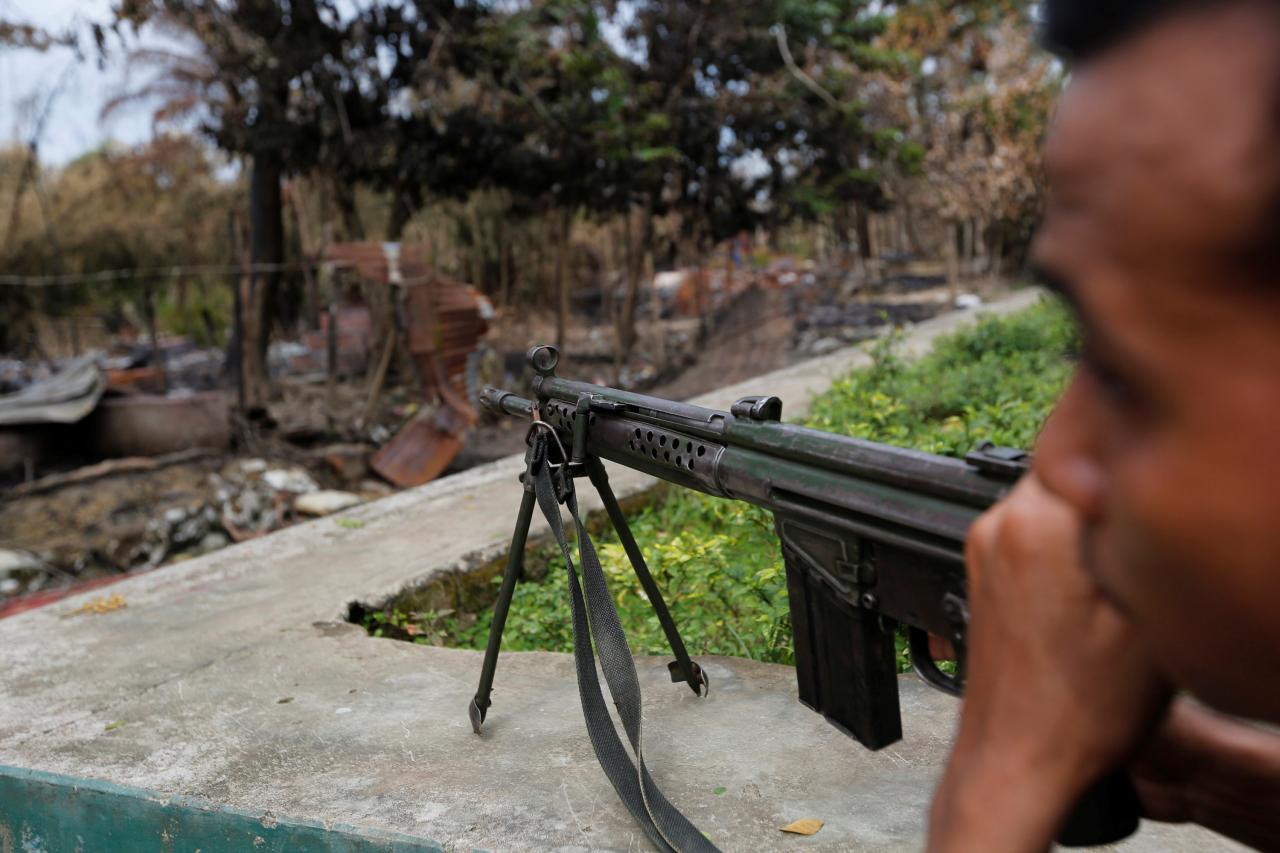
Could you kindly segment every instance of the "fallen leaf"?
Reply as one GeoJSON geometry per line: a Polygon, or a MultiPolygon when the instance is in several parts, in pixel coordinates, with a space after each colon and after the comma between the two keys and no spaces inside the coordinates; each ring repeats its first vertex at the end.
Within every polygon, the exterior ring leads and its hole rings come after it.
{"type": "Polygon", "coordinates": [[[365,522],[359,519],[339,518],[334,522],[340,527],[347,529],[359,529],[364,526],[365,522]]]}
{"type": "Polygon", "coordinates": [[[809,836],[816,834],[824,825],[823,821],[810,818],[798,820],[780,828],[781,831],[794,834],[809,836]]]}
{"type": "Polygon", "coordinates": [[[719,796],[725,794],[727,790],[727,788],[723,786],[719,786],[714,789],[713,792],[716,796],[719,796]]]}
{"type": "Polygon", "coordinates": [[[409,636],[416,636],[422,633],[422,629],[418,625],[412,624],[407,624],[404,629],[409,636]]]}
{"type": "Polygon", "coordinates": [[[87,613],[102,614],[127,607],[125,599],[117,593],[107,597],[96,597],[85,603],[79,607],[61,614],[63,618],[87,613]]]}
{"type": "Polygon", "coordinates": [[[125,724],[123,720],[119,720],[106,724],[105,731],[109,732],[114,730],[124,725],[125,724]]]}

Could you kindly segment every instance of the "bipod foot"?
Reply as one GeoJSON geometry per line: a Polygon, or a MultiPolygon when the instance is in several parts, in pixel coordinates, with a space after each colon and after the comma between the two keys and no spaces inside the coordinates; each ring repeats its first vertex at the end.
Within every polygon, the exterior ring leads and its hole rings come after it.
{"type": "Polygon", "coordinates": [[[686,682],[697,695],[704,697],[709,694],[709,679],[704,670],[695,661],[689,661],[687,672],[679,660],[674,660],[667,664],[672,683],[686,682]]]}
{"type": "Polygon", "coordinates": [[[486,703],[484,707],[480,706],[474,697],[469,704],[468,713],[472,728],[474,733],[478,735],[482,734],[482,725],[484,721],[489,703],[486,703]]]}

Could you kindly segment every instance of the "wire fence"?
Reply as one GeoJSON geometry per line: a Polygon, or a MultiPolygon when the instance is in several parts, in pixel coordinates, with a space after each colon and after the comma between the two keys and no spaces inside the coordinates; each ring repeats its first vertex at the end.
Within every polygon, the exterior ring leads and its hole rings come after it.
{"type": "Polygon", "coordinates": [[[324,265],[319,263],[292,262],[276,264],[218,265],[200,265],[104,270],[87,273],[31,276],[21,275],[0,275],[0,286],[25,287],[39,288],[83,284],[101,284],[121,281],[160,280],[203,275],[250,275],[281,272],[299,272],[316,269],[324,265]]]}

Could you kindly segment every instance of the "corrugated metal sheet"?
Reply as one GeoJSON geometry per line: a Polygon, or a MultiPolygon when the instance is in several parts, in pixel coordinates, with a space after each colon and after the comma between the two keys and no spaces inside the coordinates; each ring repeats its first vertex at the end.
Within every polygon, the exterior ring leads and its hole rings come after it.
{"type": "Polygon", "coordinates": [[[0,425],[34,425],[52,423],[74,423],[80,421],[96,407],[106,387],[106,380],[91,354],[70,361],[61,371],[49,379],[37,382],[13,394],[0,395],[0,425]]]}
{"type": "Polygon", "coordinates": [[[439,407],[414,419],[372,457],[371,466],[382,476],[399,487],[422,485],[442,473],[460,449],[477,415],[465,396],[467,362],[488,329],[490,311],[487,301],[475,288],[432,271],[427,247],[421,245],[349,243],[330,246],[325,259],[342,269],[351,269],[367,280],[400,286],[398,311],[406,326],[409,350],[419,371],[424,399],[439,402],[439,407]]]}

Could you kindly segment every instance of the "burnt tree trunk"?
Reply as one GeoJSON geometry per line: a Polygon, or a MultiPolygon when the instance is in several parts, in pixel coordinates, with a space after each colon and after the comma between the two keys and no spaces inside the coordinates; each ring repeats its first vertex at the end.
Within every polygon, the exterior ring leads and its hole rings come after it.
{"type": "Polygon", "coordinates": [[[959,290],[960,268],[960,245],[962,241],[962,227],[959,222],[948,221],[945,231],[946,239],[944,247],[947,279],[950,306],[954,307],[959,290]]]}
{"type": "Polygon", "coordinates": [[[641,276],[642,254],[633,237],[632,215],[629,209],[624,216],[623,231],[623,239],[625,274],[625,287],[622,302],[616,318],[615,382],[620,383],[623,370],[636,341],[636,314],[641,276]]]}
{"type": "Polygon", "coordinates": [[[565,344],[570,310],[570,290],[568,270],[571,235],[571,211],[567,207],[561,210],[558,238],[558,249],[556,258],[555,273],[557,295],[556,345],[563,353],[565,344]]]}
{"type": "Polygon", "coordinates": [[[332,177],[333,197],[341,218],[345,239],[349,241],[361,241],[365,239],[366,232],[356,204],[355,196],[351,186],[335,176],[332,177]]]}
{"type": "Polygon", "coordinates": [[[159,340],[154,298],[153,286],[149,282],[145,287],[143,292],[142,311],[150,343],[152,363],[158,372],[161,393],[165,394],[168,390],[167,375],[159,340]]]}
{"type": "Polygon", "coordinates": [[[497,302],[500,307],[505,308],[511,303],[511,249],[506,231],[505,218],[499,218],[497,225],[498,259],[499,289],[497,302]]]}
{"type": "Polygon", "coordinates": [[[386,237],[387,242],[400,242],[404,232],[414,213],[414,207],[404,188],[397,181],[397,186],[393,189],[391,209],[388,218],[386,237]]]}
{"type": "Polygon", "coordinates": [[[870,218],[869,212],[865,204],[858,202],[854,206],[854,224],[858,246],[858,255],[865,268],[872,257],[870,218]]]}
{"type": "Polygon", "coordinates": [[[300,182],[294,180],[289,187],[289,202],[295,221],[302,258],[302,272],[305,288],[305,295],[303,313],[308,330],[319,330],[319,320],[321,296],[316,271],[324,253],[324,242],[323,237],[318,247],[309,242],[311,230],[308,226],[305,204],[301,196],[300,182]]]}
{"type": "Polygon", "coordinates": [[[920,237],[916,223],[917,218],[909,202],[904,201],[902,205],[904,230],[906,235],[908,251],[918,256],[924,256],[923,242],[920,237]]]}
{"type": "Polygon", "coordinates": [[[242,362],[245,378],[246,407],[251,410],[265,405],[268,394],[267,350],[271,325],[271,311],[280,277],[279,266],[283,261],[284,241],[281,182],[283,169],[279,156],[268,152],[261,152],[254,157],[250,180],[250,236],[252,272],[249,297],[245,314],[242,362]]]}

